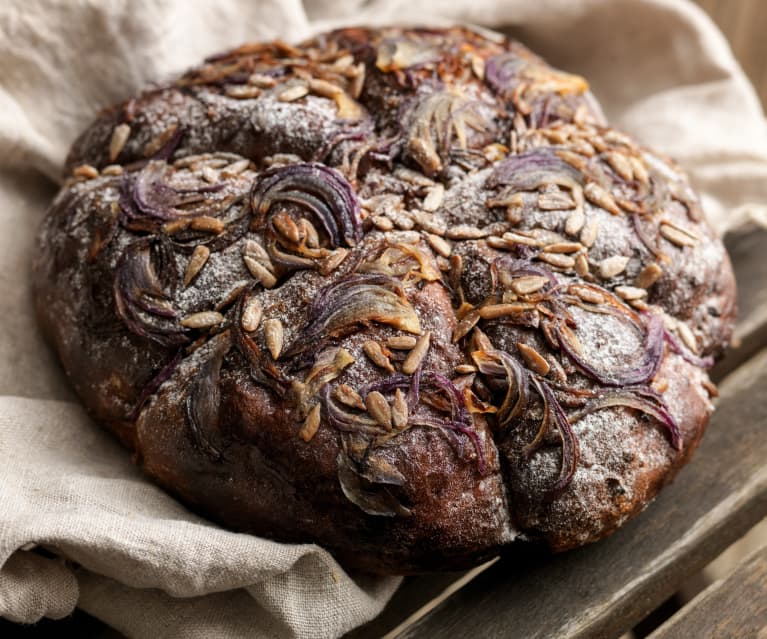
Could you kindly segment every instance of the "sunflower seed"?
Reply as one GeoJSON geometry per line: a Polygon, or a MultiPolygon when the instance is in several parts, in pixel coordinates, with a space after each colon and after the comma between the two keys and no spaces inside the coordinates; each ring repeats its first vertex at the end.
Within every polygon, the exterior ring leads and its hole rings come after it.
{"type": "Polygon", "coordinates": [[[456,343],[471,331],[480,319],[480,313],[476,310],[472,310],[463,317],[457,324],[453,331],[452,338],[452,342],[456,343]]]}
{"type": "Polygon", "coordinates": [[[73,175],[76,177],[82,177],[87,179],[91,179],[95,178],[99,176],[99,170],[92,166],[87,164],[84,164],[77,167],[73,170],[73,175]]]}
{"type": "Polygon", "coordinates": [[[630,305],[638,310],[643,311],[649,311],[649,305],[642,299],[630,300],[629,303],[630,305]]]}
{"type": "Polygon", "coordinates": [[[366,340],[363,345],[363,350],[370,360],[377,366],[391,372],[395,371],[388,356],[384,352],[379,343],[373,340],[366,340]]]}
{"type": "Polygon", "coordinates": [[[178,130],[178,123],[173,123],[148,141],[143,150],[144,157],[149,158],[157,153],[171,140],[178,130]]]}
{"type": "Polygon", "coordinates": [[[320,404],[315,404],[310,411],[305,420],[298,434],[304,442],[309,442],[314,436],[319,428],[321,421],[321,408],[320,404]]]}
{"type": "Polygon", "coordinates": [[[432,249],[439,255],[446,258],[450,256],[452,249],[451,245],[445,240],[437,235],[431,233],[427,233],[426,236],[428,242],[432,249]]]}
{"type": "Polygon", "coordinates": [[[303,84],[296,84],[282,91],[277,97],[278,100],[282,102],[292,102],[304,97],[309,93],[309,87],[303,84]]]}
{"type": "Polygon", "coordinates": [[[418,226],[426,231],[440,236],[444,234],[447,228],[446,223],[442,217],[423,211],[411,211],[410,214],[412,218],[418,226]]]}
{"type": "Polygon", "coordinates": [[[180,324],[185,327],[198,329],[199,328],[207,328],[221,323],[224,319],[221,313],[213,311],[202,311],[204,312],[195,313],[186,317],[181,320],[180,324]]]}
{"type": "Polygon", "coordinates": [[[549,281],[548,277],[540,276],[525,276],[513,280],[510,286],[513,291],[519,295],[527,295],[536,292],[544,287],[549,281]]]}
{"type": "Polygon", "coordinates": [[[576,274],[583,278],[588,274],[590,269],[588,259],[586,254],[579,254],[576,258],[574,268],[576,274]]]}
{"type": "Polygon", "coordinates": [[[677,331],[680,337],[683,342],[692,353],[697,353],[698,349],[697,342],[694,333],[685,322],[679,322],[677,325],[677,331]]]}
{"type": "Polygon", "coordinates": [[[581,206],[573,210],[568,216],[565,223],[565,233],[571,236],[576,236],[583,226],[585,222],[585,215],[581,206]]]}
{"type": "Polygon", "coordinates": [[[347,54],[335,59],[330,67],[333,71],[341,73],[347,70],[354,62],[353,56],[347,54]]]}
{"type": "Polygon", "coordinates": [[[267,264],[271,263],[270,257],[264,248],[257,242],[249,239],[243,245],[242,252],[243,256],[247,255],[251,257],[267,264]]]}
{"type": "Polygon", "coordinates": [[[569,292],[573,293],[583,301],[594,304],[602,304],[604,301],[604,297],[596,291],[590,288],[585,286],[574,285],[569,287],[569,292]]]}
{"type": "Polygon", "coordinates": [[[323,97],[331,98],[340,93],[343,93],[343,89],[334,83],[319,79],[309,79],[309,87],[310,91],[323,97]]]}
{"type": "Polygon", "coordinates": [[[114,128],[109,145],[109,158],[110,162],[115,162],[123,149],[129,138],[131,133],[131,126],[125,123],[121,123],[114,128]]]}
{"type": "Polygon", "coordinates": [[[554,192],[545,192],[538,195],[537,203],[539,208],[543,210],[563,210],[572,209],[575,205],[575,203],[571,196],[564,192],[560,191],[556,191],[554,192]]]}
{"type": "Polygon", "coordinates": [[[113,164],[107,166],[102,169],[101,174],[107,176],[118,176],[122,175],[124,171],[122,166],[113,164]]]}
{"type": "Polygon", "coordinates": [[[478,79],[483,80],[485,75],[485,63],[484,59],[474,54],[471,58],[471,67],[473,72],[478,79]]]}
{"type": "Polygon", "coordinates": [[[401,389],[397,388],[395,394],[391,408],[392,423],[395,429],[400,430],[406,427],[408,422],[408,408],[405,396],[401,389]]]}
{"type": "Polygon", "coordinates": [[[261,89],[255,86],[250,85],[230,85],[225,88],[225,94],[229,97],[236,99],[254,99],[260,96],[261,92],[261,89]]]}
{"type": "Polygon", "coordinates": [[[630,258],[626,256],[617,255],[601,260],[598,266],[599,274],[602,279],[609,279],[618,275],[624,271],[628,263],[630,258]]]}
{"type": "Polygon", "coordinates": [[[313,224],[307,218],[301,218],[298,223],[301,235],[306,238],[306,246],[310,248],[318,248],[320,245],[319,236],[317,231],[313,224]]]}
{"type": "Polygon", "coordinates": [[[627,301],[636,300],[647,296],[647,292],[646,289],[632,286],[617,286],[614,290],[617,295],[627,301]]]}
{"type": "Polygon", "coordinates": [[[628,181],[633,180],[633,167],[628,157],[622,153],[612,152],[608,152],[606,155],[607,162],[615,172],[623,179],[628,181]]]}
{"type": "Polygon", "coordinates": [[[249,255],[244,255],[243,259],[249,271],[253,277],[259,281],[264,288],[271,289],[276,285],[277,279],[261,262],[249,255]]]}
{"type": "Polygon", "coordinates": [[[438,210],[441,206],[444,200],[445,190],[443,185],[438,183],[429,189],[425,198],[423,201],[422,206],[423,210],[430,212],[438,210]]]}
{"type": "Polygon", "coordinates": [[[470,364],[460,364],[453,369],[457,374],[462,375],[471,374],[477,371],[476,367],[470,364]]]}
{"type": "Polygon", "coordinates": [[[257,73],[253,73],[248,79],[248,83],[257,87],[262,88],[271,88],[277,85],[277,80],[273,77],[257,73]]]}
{"type": "Polygon", "coordinates": [[[598,235],[600,223],[598,217],[592,217],[589,221],[583,228],[579,238],[581,243],[588,248],[591,248],[594,244],[598,235]]]}
{"type": "Polygon", "coordinates": [[[560,268],[567,269],[573,268],[575,264],[575,258],[559,253],[554,253],[542,252],[538,254],[537,258],[547,263],[560,268]]]}
{"type": "Polygon", "coordinates": [[[447,237],[451,239],[462,240],[483,238],[490,235],[489,230],[482,229],[469,225],[456,225],[448,229],[446,233],[447,237]]]}
{"type": "Polygon", "coordinates": [[[642,160],[639,158],[632,155],[629,159],[632,167],[632,171],[634,176],[640,183],[645,184],[649,183],[649,175],[642,160]]]}
{"type": "Polygon", "coordinates": [[[547,375],[550,369],[550,366],[543,356],[539,354],[536,350],[518,341],[516,345],[526,364],[532,371],[542,376],[547,375]]]}
{"type": "Polygon", "coordinates": [[[644,267],[637,277],[635,284],[637,287],[644,288],[648,288],[654,284],[662,275],[663,271],[661,266],[655,262],[651,262],[644,267]]]}
{"type": "Polygon", "coordinates": [[[382,215],[378,215],[373,217],[372,215],[371,220],[374,225],[377,228],[382,231],[390,231],[394,228],[394,224],[389,218],[382,215]]]}
{"type": "Polygon", "coordinates": [[[581,355],[583,354],[583,348],[582,344],[570,327],[563,323],[559,327],[559,331],[567,341],[570,346],[575,352],[576,354],[581,355]]]}
{"type": "Polygon", "coordinates": [[[362,410],[366,410],[365,404],[361,396],[350,386],[346,384],[339,384],[334,391],[334,396],[341,402],[348,406],[362,410]]]}
{"type": "Polygon", "coordinates": [[[244,159],[231,163],[224,167],[221,171],[221,176],[225,178],[233,177],[239,175],[245,171],[250,165],[250,160],[244,159]]]}
{"type": "Polygon", "coordinates": [[[409,350],[415,347],[417,341],[415,337],[407,335],[409,336],[395,336],[389,337],[386,341],[386,346],[391,349],[400,350],[409,350]]]}
{"type": "Polygon", "coordinates": [[[256,330],[260,324],[263,310],[262,306],[258,299],[254,297],[252,297],[245,306],[241,318],[241,327],[247,332],[252,332],[256,330]]]}
{"type": "Polygon", "coordinates": [[[330,253],[330,255],[320,262],[319,270],[322,275],[326,276],[333,272],[345,260],[348,255],[348,250],[344,248],[340,247],[330,253]]]}
{"type": "Polygon", "coordinates": [[[503,234],[502,239],[515,244],[519,244],[536,247],[542,244],[540,240],[536,238],[527,236],[517,232],[507,232],[503,234]]]}
{"type": "Polygon", "coordinates": [[[277,232],[290,242],[299,243],[301,238],[299,228],[290,216],[284,213],[280,213],[272,217],[272,224],[277,232]]]}
{"type": "Polygon", "coordinates": [[[183,281],[184,288],[188,286],[204,266],[208,259],[211,251],[205,245],[198,245],[194,250],[191,256],[186,269],[183,281]]]}
{"type": "Polygon", "coordinates": [[[435,185],[435,182],[421,173],[407,168],[402,167],[394,170],[394,177],[414,185],[419,186],[430,187],[435,185]]]}
{"type": "Polygon", "coordinates": [[[426,355],[430,345],[430,332],[428,330],[418,338],[415,346],[408,354],[402,365],[402,372],[407,375],[412,375],[419,366],[420,366],[426,355]]]}
{"type": "Polygon", "coordinates": [[[202,178],[207,182],[211,184],[216,184],[219,180],[218,173],[214,169],[209,166],[204,166],[201,171],[202,178]]]}
{"type": "Polygon", "coordinates": [[[581,138],[577,138],[572,141],[571,146],[573,150],[582,155],[589,157],[593,157],[596,153],[595,147],[587,141],[581,138]]]}
{"type": "Polygon", "coordinates": [[[482,307],[479,310],[479,314],[482,319],[494,319],[511,315],[519,314],[534,308],[532,305],[524,303],[503,303],[499,304],[493,304],[482,307]]]}
{"type": "Polygon", "coordinates": [[[586,168],[588,161],[583,155],[562,149],[556,151],[556,155],[561,159],[575,168],[579,171],[582,171],[586,168]]]}
{"type": "Polygon", "coordinates": [[[207,216],[202,216],[191,219],[190,226],[193,230],[217,234],[217,235],[223,232],[225,228],[224,224],[219,219],[207,216]]]}
{"type": "Polygon", "coordinates": [[[614,215],[620,215],[621,211],[612,195],[603,188],[594,182],[588,182],[584,188],[584,194],[587,199],[594,204],[606,210],[614,215]]]}
{"type": "Polygon", "coordinates": [[[284,334],[284,328],[282,323],[279,319],[274,318],[264,321],[264,335],[265,343],[273,359],[277,360],[283,348],[284,334]]]}
{"type": "Polygon", "coordinates": [[[374,420],[388,431],[392,429],[392,413],[390,405],[382,394],[376,390],[368,393],[365,399],[365,405],[368,412],[374,420]]]}
{"type": "Polygon", "coordinates": [[[669,223],[662,223],[660,226],[660,234],[666,239],[679,247],[694,246],[698,243],[699,239],[690,232],[669,223]]]}
{"type": "Polygon", "coordinates": [[[583,245],[577,242],[558,242],[556,243],[550,244],[543,247],[543,251],[553,253],[574,253],[584,249],[583,245]]]}

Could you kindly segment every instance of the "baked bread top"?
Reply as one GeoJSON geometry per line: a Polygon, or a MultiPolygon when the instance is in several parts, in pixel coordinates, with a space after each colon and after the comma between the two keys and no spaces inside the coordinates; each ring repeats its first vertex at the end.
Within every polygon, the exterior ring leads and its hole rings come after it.
{"type": "Polygon", "coordinates": [[[679,166],[608,126],[584,79],[554,69],[517,42],[467,29],[349,29],[327,33],[295,46],[280,42],[245,45],[102,113],[74,144],[65,167],[66,180],[43,223],[35,267],[36,301],[40,320],[76,390],[95,419],[116,433],[151,477],[195,509],[230,527],[287,541],[313,541],[330,548],[347,566],[382,574],[471,566],[516,540],[542,540],[558,551],[602,538],[643,508],[691,455],[709,418],[714,389],[705,372],[730,339],[735,313],[734,279],[725,250],[701,214],[700,203],[679,166]]]}

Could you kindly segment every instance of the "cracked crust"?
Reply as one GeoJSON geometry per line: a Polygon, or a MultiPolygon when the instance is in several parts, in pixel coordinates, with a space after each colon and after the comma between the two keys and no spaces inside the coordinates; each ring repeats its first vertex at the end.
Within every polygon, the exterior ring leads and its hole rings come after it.
{"type": "Polygon", "coordinates": [[[229,527],[287,541],[321,543],[351,568],[388,575],[472,566],[519,539],[540,540],[559,551],[600,539],[643,509],[689,458],[707,425],[714,389],[704,369],[728,344],[734,320],[735,282],[725,249],[706,223],[682,169],[608,126],[584,79],[554,70],[518,43],[455,30],[343,29],[293,47],[282,42],[248,45],[205,62],[173,82],[104,111],[74,144],[65,167],[66,181],[43,222],[35,268],[36,302],[41,324],[93,418],[117,434],[149,476],[192,507],[229,527]]]}

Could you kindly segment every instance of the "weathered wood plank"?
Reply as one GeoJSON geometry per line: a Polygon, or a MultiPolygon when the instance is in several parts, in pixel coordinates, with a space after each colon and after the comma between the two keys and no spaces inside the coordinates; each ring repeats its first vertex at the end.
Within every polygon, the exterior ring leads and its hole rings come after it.
{"type": "Polygon", "coordinates": [[[522,549],[502,559],[399,635],[402,637],[463,636],[504,637],[617,637],[673,593],[687,577],[701,568],[767,514],[767,402],[761,400],[767,388],[767,351],[762,352],[723,381],[720,406],[692,463],[682,471],[676,483],[666,488],[654,504],[644,513],[610,538],[583,549],[552,557],[522,549]]]}
{"type": "Polygon", "coordinates": [[[690,638],[703,639],[732,639],[767,637],[767,545],[746,558],[728,578],[714,583],[652,634],[648,639],[686,639],[690,638]]]}
{"type": "Polygon", "coordinates": [[[712,371],[712,378],[716,381],[721,379],[757,352],[767,344],[767,259],[764,253],[764,248],[767,244],[767,229],[757,228],[751,228],[726,236],[725,242],[732,261],[738,285],[738,321],[734,338],[735,345],[727,355],[712,371]]]}

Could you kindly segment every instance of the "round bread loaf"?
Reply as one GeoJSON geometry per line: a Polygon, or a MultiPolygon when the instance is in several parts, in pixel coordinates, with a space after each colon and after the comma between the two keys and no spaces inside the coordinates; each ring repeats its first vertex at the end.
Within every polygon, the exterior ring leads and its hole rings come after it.
{"type": "Polygon", "coordinates": [[[602,538],[641,510],[689,459],[707,424],[715,391],[706,372],[731,337],[735,308],[734,277],[724,248],[702,216],[699,202],[679,166],[608,126],[584,79],[553,69],[517,42],[465,29],[349,29],[324,34],[302,44],[251,44],[210,59],[176,80],[104,111],[74,144],[66,165],[66,180],[43,222],[35,267],[36,303],[42,325],[90,414],[118,436],[152,479],[197,511],[228,527],[284,541],[317,542],[353,569],[391,575],[471,566],[522,539],[564,550],[602,538]]]}

